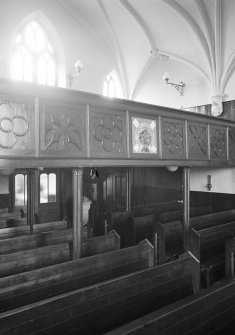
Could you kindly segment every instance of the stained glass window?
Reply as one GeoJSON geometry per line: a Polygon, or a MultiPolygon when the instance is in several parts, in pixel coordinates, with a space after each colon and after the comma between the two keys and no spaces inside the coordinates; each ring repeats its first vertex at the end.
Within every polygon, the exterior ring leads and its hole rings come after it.
{"type": "Polygon", "coordinates": [[[40,23],[36,19],[22,26],[18,32],[15,39],[10,65],[10,74],[13,79],[20,80],[53,86],[57,85],[57,65],[55,51],[47,33],[40,23]]]}

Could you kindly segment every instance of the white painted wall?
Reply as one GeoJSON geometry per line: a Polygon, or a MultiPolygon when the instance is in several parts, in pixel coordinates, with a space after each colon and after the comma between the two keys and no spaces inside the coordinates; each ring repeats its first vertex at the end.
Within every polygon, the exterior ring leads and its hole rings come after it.
{"type": "Polygon", "coordinates": [[[36,0],[23,0],[19,1],[9,0],[1,0],[0,25],[0,77],[4,78],[8,78],[9,74],[9,58],[11,49],[11,42],[17,28],[25,18],[27,16],[36,11],[42,11],[46,16],[56,31],[64,53],[64,63],[66,75],[70,72],[74,72],[73,64],[78,58],[83,62],[83,68],[80,77],[75,79],[73,88],[94,93],[102,93],[105,75],[113,69],[113,64],[111,59],[102,48],[100,44],[87,28],[82,20],[77,20],[71,16],[56,0],[41,0],[40,2],[36,0]]]}
{"type": "Polygon", "coordinates": [[[205,168],[196,168],[196,167],[191,169],[190,178],[190,190],[192,191],[210,192],[235,194],[235,168],[219,168],[215,169],[205,168]],[[211,181],[212,187],[211,191],[208,191],[207,185],[208,181],[207,175],[211,175],[211,181]]]}

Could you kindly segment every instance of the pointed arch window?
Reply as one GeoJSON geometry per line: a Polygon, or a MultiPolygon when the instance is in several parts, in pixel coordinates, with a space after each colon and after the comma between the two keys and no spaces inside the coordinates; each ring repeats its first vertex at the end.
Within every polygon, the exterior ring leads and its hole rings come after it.
{"type": "Polygon", "coordinates": [[[46,31],[40,23],[35,19],[29,22],[28,22],[21,27],[16,35],[15,39],[13,42],[13,51],[10,62],[10,74],[13,79],[20,80],[53,86],[57,86],[58,76],[57,59],[54,47],[46,31]]]}
{"type": "Polygon", "coordinates": [[[122,98],[122,92],[120,83],[117,75],[115,71],[111,71],[106,77],[104,82],[103,91],[103,95],[106,96],[111,97],[115,97],[122,98]]]}

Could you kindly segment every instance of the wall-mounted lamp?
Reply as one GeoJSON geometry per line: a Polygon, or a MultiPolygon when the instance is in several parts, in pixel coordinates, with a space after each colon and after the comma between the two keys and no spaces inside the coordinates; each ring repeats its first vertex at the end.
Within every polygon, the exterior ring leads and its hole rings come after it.
{"type": "Polygon", "coordinates": [[[185,83],[181,81],[179,84],[175,84],[175,83],[169,81],[170,79],[170,77],[168,73],[164,73],[163,77],[163,81],[164,79],[166,83],[167,84],[171,85],[179,91],[180,95],[183,95],[183,88],[185,87],[185,83]]]}
{"type": "Polygon", "coordinates": [[[166,166],[166,168],[169,172],[173,172],[177,171],[178,167],[179,166],[166,166]]]}
{"type": "Polygon", "coordinates": [[[73,72],[75,73],[70,73],[67,75],[68,83],[69,88],[71,88],[73,84],[74,79],[79,76],[82,70],[83,66],[82,62],[79,60],[77,60],[74,64],[75,71],[73,72]]]}
{"type": "Polygon", "coordinates": [[[90,176],[92,180],[93,180],[99,177],[99,175],[97,169],[93,167],[91,167],[90,170],[90,176]]]}
{"type": "Polygon", "coordinates": [[[210,175],[208,175],[207,178],[208,184],[207,182],[207,187],[208,191],[211,191],[212,187],[212,181],[211,180],[212,176],[210,175]]]}

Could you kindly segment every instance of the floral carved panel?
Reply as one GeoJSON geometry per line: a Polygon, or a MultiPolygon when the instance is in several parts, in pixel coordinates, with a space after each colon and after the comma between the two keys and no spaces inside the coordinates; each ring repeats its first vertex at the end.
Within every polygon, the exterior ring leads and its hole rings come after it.
{"type": "Polygon", "coordinates": [[[235,128],[230,128],[229,131],[229,154],[231,159],[235,159],[235,128]]]}
{"type": "Polygon", "coordinates": [[[90,141],[91,155],[94,156],[108,156],[112,157],[119,156],[126,156],[126,125],[125,116],[124,112],[118,111],[105,111],[101,112],[100,108],[97,108],[91,112],[90,117],[90,131],[91,137],[90,141]]]}
{"type": "Polygon", "coordinates": [[[33,133],[33,128],[30,121],[30,116],[32,113],[32,103],[11,102],[4,100],[0,98],[0,153],[6,153],[3,151],[7,150],[9,154],[13,154],[17,151],[26,151],[28,152],[32,150],[34,142],[31,135],[29,134],[33,133]]]}
{"type": "Polygon", "coordinates": [[[163,158],[174,159],[186,158],[185,157],[185,144],[184,146],[185,136],[184,124],[185,123],[176,121],[170,120],[162,120],[162,154],[163,158]]]}
{"type": "Polygon", "coordinates": [[[206,125],[188,124],[188,155],[190,159],[208,159],[208,140],[207,129],[206,125]]]}
{"type": "Polygon", "coordinates": [[[43,105],[41,112],[42,117],[41,124],[41,150],[52,153],[53,151],[56,155],[59,151],[59,153],[65,155],[75,154],[79,156],[83,156],[86,146],[85,119],[85,106],[82,110],[82,107],[71,109],[67,107],[57,107],[57,108],[46,105],[43,105]]]}
{"type": "Polygon", "coordinates": [[[226,129],[221,127],[217,127],[211,126],[213,127],[210,127],[210,143],[211,153],[211,159],[217,159],[226,158],[226,129]]]}

